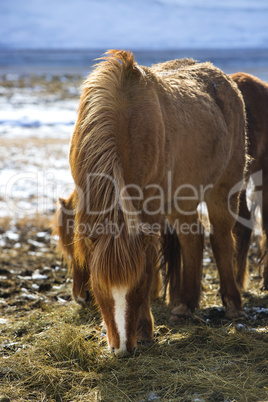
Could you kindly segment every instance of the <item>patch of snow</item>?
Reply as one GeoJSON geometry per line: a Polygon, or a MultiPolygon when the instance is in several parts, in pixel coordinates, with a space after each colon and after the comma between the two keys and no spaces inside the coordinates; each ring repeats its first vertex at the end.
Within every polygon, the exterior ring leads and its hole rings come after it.
{"type": "MultiPolygon", "coordinates": [[[[23,280],[32,280],[32,276],[26,276],[18,275],[18,277],[17,275],[18,279],[23,280]]],[[[27,289],[22,288],[22,291],[27,291],[27,289]]]]}
{"type": "Polygon", "coordinates": [[[35,280],[41,280],[49,278],[45,275],[40,274],[40,273],[39,269],[38,269],[34,271],[32,275],[32,279],[35,280]]]}
{"type": "Polygon", "coordinates": [[[43,243],[41,243],[31,239],[30,240],[29,238],[28,243],[36,247],[43,247],[43,243]]]}
{"type": "Polygon", "coordinates": [[[48,235],[48,233],[46,232],[39,232],[35,235],[39,238],[46,238],[48,235]]]}
{"type": "Polygon", "coordinates": [[[2,318],[0,318],[0,325],[7,324],[8,323],[8,319],[2,318]]]}
{"type": "Polygon", "coordinates": [[[35,300],[39,298],[40,297],[34,294],[26,293],[22,293],[22,294],[21,296],[26,299],[31,300],[35,300]]]}
{"type": "Polygon", "coordinates": [[[66,300],[58,296],[57,299],[58,302],[63,304],[67,302],[66,300]]]}
{"type": "Polygon", "coordinates": [[[57,100],[48,102],[47,96],[45,100],[39,97],[34,95],[33,91],[29,91],[26,95],[23,90],[18,89],[16,95],[6,98],[0,96],[0,136],[4,138],[8,137],[9,139],[18,137],[55,138],[70,138],[77,115],[76,112],[79,101],[69,100],[57,100]]]}
{"type": "Polygon", "coordinates": [[[237,331],[238,330],[242,330],[246,328],[245,325],[244,325],[240,323],[239,322],[236,326],[237,331]]]}
{"type": "Polygon", "coordinates": [[[260,307],[245,307],[244,310],[248,312],[251,312],[249,311],[256,313],[256,314],[261,313],[263,313],[268,314],[268,308],[260,307]]]}
{"type": "MultiPolygon", "coordinates": [[[[5,240],[0,238],[0,247],[5,247],[6,245],[6,241],[5,240]]],[[[5,216],[5,213],[2,215],[5,216]]]]}
{"type": "Polygon", "coordinates": [[[4,110],[0,112],[0,125],[5,125],[8,127],[13,127],[17,126],[29,128],[37,128],[43,126],[57,126],[74,125],[76,118],[76,109],[70,110],[62,110],[58,108],[44,107],[38,106],[34,107],[32,105],[29,107],[22,107],[17,109],[16,111],[12,110],[4,110]]]}
{"type": "Polygon", "coordinates": [[[19,239],[20,235],[19,234],[9,230],[9,232],[8,230],[5,234],[8,239],[13,240],[15,241],[19,239]]]}

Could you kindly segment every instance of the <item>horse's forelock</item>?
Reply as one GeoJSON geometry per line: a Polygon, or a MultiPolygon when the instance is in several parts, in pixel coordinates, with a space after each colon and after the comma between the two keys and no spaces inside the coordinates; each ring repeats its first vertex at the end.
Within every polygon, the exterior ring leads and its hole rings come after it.
{"type": "Polygon", "coordinates": [[[89,263],[91,268],[92,280],[99,288],[104,293],[109,293],[113,287],[126,286],[129,290],[139,283],[144,272],[145,268],[145,250],[146,246],[141,235],[129,236],[125,233],[116,238],[116,237],[109,235],[100,237],[99,239],[95,241],[94,248],[90,256],[89,263]]]}

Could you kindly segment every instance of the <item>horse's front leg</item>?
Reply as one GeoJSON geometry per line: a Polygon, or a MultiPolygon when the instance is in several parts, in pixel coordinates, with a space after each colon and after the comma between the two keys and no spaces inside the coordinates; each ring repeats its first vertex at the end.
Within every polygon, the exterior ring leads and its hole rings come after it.
{"type": "Polygon", "coordinates": [[[153,340],[153,327],[154,323],[153,318],[150,307],[150,298],[146,297],[145,297],[140,309],[140,313],[139,318],[137,330],[137,338],[138,342],[152,342],[153,340]]]}
{"type": "Polygon", "coordinates": [[[153,327],[154,323],[150,305],[151,298],[157,298],[160,287],[160,275],[158,267],[158,257],[156,249],[152,245],[148,245],[146,252],[146,274],[147,278],[144,297],[140,309],[138,325],[137,330],[137,340],[140,342],[151,342],[153,339],[153,327]]]}
{"type": "MultiPolygon", "coordinates": [[[[247,273],[247,259],[251,236],[252,228],[246,226],[242,223],[240,223],[238,218],[235,225],[233,230],[236,242],[236,281],[238,286],[240,290],[244,290],[246,285],[247,273]]],[[[242,190],[240,194],[239,201],[239,217],[246,219],[249,223],[251,218],[251,214],[249,210],[247,205],[246,194],[246,190],[242,190]]]]}
{"type": "Polygon", "coordinates": [[[235,222],[235,218],[231,215],[230,211],[237,212],[237,199],[236,195],[231,198],[229,206],[220,190],[225,187],[219,187],[219,189],[215,188],[208,199],[207,204],[212,230],[210,238],[213,251],[220,277],[220,290],[223,303],[226,308],[226,316],[229,318],[237,318],[243,316],[241,295],[235,279],[234,266],[234,262],[235,240],[233,236],[232,231],[235,222]]]}
{"type": "Polygon", "coordinates": [[[173,309],[171,313],[171,321],[177,321],[179,316],[189,316],[199,307],[199,303],[201,288],[202,262],[203,250],[203,229],[202,225],[199,221],[197,213],[193,213],[192,215],[184,215],[180,216],[179,223],[177,230],[182,253],[183,265],[182,283],[179,296],[178,294],[178,306],[173,309]]]}

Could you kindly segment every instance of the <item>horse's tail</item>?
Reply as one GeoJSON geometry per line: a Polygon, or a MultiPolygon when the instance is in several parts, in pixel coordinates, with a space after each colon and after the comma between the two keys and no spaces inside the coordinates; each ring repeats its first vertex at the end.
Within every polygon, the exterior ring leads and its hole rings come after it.
{"type": "Polygon", "coordinates": [[[172,306],[174,306],[178,304],[181,285],[181,277],[182,273],[181,264],[181,249],[179,241],[177,234],[175,230],[170,224],[166,224],[164,233],[162,233],[162,258],[163,256],[162,266],[164,270],[164,274],[165,278],[164,285],[165,290],[164,293],[164,299],[169,288],[169,301],[172,306]]]}
{"type": "Polygon", "coordinates": [[[124,109],[128,100],[125,92],[129,79],[134,86],[136,80],[140,81],[145,79],[145,72],[135,63],[133,54],[123,51],[110,51],[103,61],[95,69],[86,81],[80,102],[78,118],[71,143],[70,158],[71,169],[79,199],[75,218],[76,224],[74,249],[80,264],[90,259],[92,277],[96,276],[96,282],[101,284],[102,289],[108,289],[112,285],[137,283],[142,275],[144,262],[143,241],[139,227],[139,217],[126,188],[120,156],[117,133],[126,126],[124,109]]]}

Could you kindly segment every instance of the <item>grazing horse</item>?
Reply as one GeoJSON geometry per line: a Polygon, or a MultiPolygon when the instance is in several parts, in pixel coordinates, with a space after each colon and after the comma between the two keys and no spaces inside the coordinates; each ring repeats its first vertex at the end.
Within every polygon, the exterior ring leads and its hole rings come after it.
{"type": "Polygon", "coordinates": [[[231,79],[209,63],[187,63],[174,62],[150,68],[138,66],[131,52],[113,50],[108,52],[87,79],[81,96],[77,120],[70,146],[70,165],[77,192],[75,212],[74,254],[80,266],[89,266],[92,291],[100,307],[107,329],[109,347],[119,356],[133,351],[139,339],[152,339],[153,320],[150,308],[150,292],[154,270],[151,254],[159,247],[160,235],[167,218],[177,228],[183,259],[183,280],[188,290],[181,292],[179,310],[188,312],[197,308],[199,299],[203,243],[203,235],[196,228],[198,217],[196,209],[201,199],[206,200],[213,228],[212,245],[221,279],[221,295],[228,316],[237,317],[242,314],[241,296],[235,281],[233,270],[234,241],[231,232],[236,219],[229,211],[237,212],[239,191],[228,198],[230,190],[239,182],[243,180],[245,164],[245,114],[242,96],[231,79]]]}
{"type": "MultiPolygon", "coordinates": [[[[249,165],[246,178],[248,182],[250,176],[252,175],[254,183],[254,173],[260,172],[262,176],[262,185],[255,183],[257,194],[261,191],[262,197],[262,219],[263,229],[266,235],[265,254],[267,253],[268,225],[268,85],[257,78],[248,74],[239,72],[230,76],[234,80],[242,94],[245,104],[248,128],[248,153],[252,160],[249,165]]],[[[238,220],[236,224],[234,232],[237,239],[237,282],[240,289],[244,289],[246,280],[247,268],[247,257],[252,230],[252,225],[245,225],[238,220]]],[[[246,189],[240,192],[239,209],[239,217],[246,219],[250,224],[250,213],[247,205],[246,196],[246,189]]],[[[264,258],[264,288],[268,290],[268,260],[267,255],[264,258]]]]}

